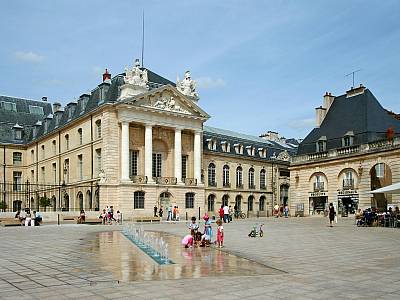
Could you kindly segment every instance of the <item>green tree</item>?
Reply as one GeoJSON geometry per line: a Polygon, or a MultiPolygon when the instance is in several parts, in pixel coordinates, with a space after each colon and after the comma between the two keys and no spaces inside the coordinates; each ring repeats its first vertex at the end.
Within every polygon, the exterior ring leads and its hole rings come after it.
{"type": "Polygon", "coordinates": [[[39,205],[42,207],[44,207],[44,211],[46,212],[46,207],[51,206],[51,199],[49,198],[45,195],[44,196],[39,198],[39,205]]]}

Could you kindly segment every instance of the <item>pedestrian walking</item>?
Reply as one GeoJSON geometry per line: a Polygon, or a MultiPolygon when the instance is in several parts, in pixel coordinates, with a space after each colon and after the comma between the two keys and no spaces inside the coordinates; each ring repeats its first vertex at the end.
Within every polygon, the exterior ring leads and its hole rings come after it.
{"type": "Polygon", "coordinates": [[[289,208],[287,204],[285,207],[285,218],[288,218],[289,212],[289,208]]]}
{"type": "Polygon", "coordinates": [[[158,208],[156,204],[154,207],[154,217],[159,217],[157,216],[157,212],[158,208]]]}
{"type": "Polygon", "coordinates": [[[170,205],[168,209],[168,214],[167,221],[169,221],[170,217],[172,220],[172,205],[170,205]]]}
{"type": "Polygon", "coordinates": [[[336,213],[336,212],[333,206],[333,203],[330,203],[329,208],[328,214],[330,221],[330,227],[333,227],[333,223],[335,219],[336,213]]]}

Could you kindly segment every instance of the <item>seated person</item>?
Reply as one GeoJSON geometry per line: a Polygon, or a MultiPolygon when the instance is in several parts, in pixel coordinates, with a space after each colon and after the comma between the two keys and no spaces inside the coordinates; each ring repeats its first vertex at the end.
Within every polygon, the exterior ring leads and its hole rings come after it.
{"type": "Polygon", "coordinates": [[[78,221],[81,225],[85,220],[85,211],[83,210],[81,210],[80,215],[78,219],[78,221]]]}
{"type": "Polygon", "coordinates": [[[205,247],[203,246],[209,247],[210,242],[211,240],[210,236],[205,234],[201,234],[201,232],[197,232],[196,236],[197,238],[197,243],[193,246],[196,247],[205,247]]]}
{"type": "Polygon", "coordinates": [[[42,218],[38,212],[34,211],[33,210],[31,225],[32,226],[40,226],[41,221],[42,223],[42,218]],[[33,220],[34,223],[32,223],[33,220]]]}
{"type": "Polygon", "coordinates": [[[21,226],[25,226],[24,225],[25,218],[23,216],[21,211],[19,210],[18,210],[15,216],[15,218],[16,218],[21,222],[21,226]]]}
{"type": "Polygon", "coordinates": [[[195,233],[191,232],[192,233],[184,237],[182,241],[182,245],[186,248],[193,247],[194,235],[194,234],[195,233]]]}

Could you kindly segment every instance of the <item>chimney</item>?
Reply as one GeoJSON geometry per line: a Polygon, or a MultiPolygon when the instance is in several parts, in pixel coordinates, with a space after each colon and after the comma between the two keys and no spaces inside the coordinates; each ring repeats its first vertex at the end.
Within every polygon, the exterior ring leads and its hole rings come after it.
{"type": "Polygon", "coordinates": [[[332,94],[327,92],[325,96],[324,97],[324,108],[328,111],[333,102],[335,97],[333,96],[332,95],[332,94]]]}
{"type": "Polygon", "coordinates": [[[47,97],[42,97],[42,101],[47,102],[47,97]]]}
{"type": "Polygon", "coordinates": [[[361,93],[365,90],[365,86],[364,88],[363,84],[360,84],[360,87],[354,89],[352,86],[350,90],[346,92],[346,95],[347,97],[356,95],[361,93]]]}
{"type": "Polygon", "coordinates": [[[57,112],[61,107],[61,104],[57,102],[54,102],[53,105],[53,113],[57,112]]]}
{"type": "Polygon", "coordinates": [[[318,108],[316,108],[316,128],[319,128],[323,121],[326,115],[327,109],[321,106],[318,108]]]}
{"type": "Polygon", "coordinates": [[[386,133],[386,137],[389,138],[393,137],[394,135],[394,129],[393,131],[392,127],[389,127],[389,128],[386,133]]]}
{"type": "Polygon", "coordinates": [[[103,83],[106,79],[110,79],[111,81],[111,74],[109,74],[107,69],[106,69],[104,74],[103,75],[103,83]]]}
{"type": "Polygon", "coordinates": [[[286,143],[286,138],[285,137],[281,137],[280,140],[280,142],[285,143],[286,143]]]}

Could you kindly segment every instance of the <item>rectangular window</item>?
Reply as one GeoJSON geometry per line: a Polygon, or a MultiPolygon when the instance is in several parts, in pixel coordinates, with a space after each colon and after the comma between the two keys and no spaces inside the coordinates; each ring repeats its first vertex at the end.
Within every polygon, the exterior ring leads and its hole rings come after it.
{"type": "Polygon", "coordinates": [[[380,163],[376,165],[376,176],[382,178],[384,177],[384,164],[382,163],[380,163]]]}
{"type": "Polygon", "coordinates": [[[54,163],[52,164],[53,178],[53,183],[56,184],[57,182],[57,172],[56,163],[54,163]]]}
{"type": "Polygon", "coordinates": [[[83,141],[82,133],[82,129],[79,129],[78,131],[78,135],[79,145],[82,145],[83,141]]]}
{"type": "Polygon", "coordinates": [[[102,134],[102,130],[101,121],[100,119],[98,122],[97,120],[97,138],[101,138],[102,134]]]}
{"type": "Polygon", "coordinates": [[[34,183],[35,181],[35,175],[33,174],[35,174],[33,169],[32,171],[31,169],[31,182],[34,183]]]}
{"type": "Polygon", "coordinates": [[[185,208],[188,209],[193,209],[194,207],[194,194],[192,193],[186,193],[185,202],[185,208]]]}
{"type": "Polygon", "coordinates": [[[31,114],[44,115],[43,107],[36,106],[30,105],[29,106],[29,111],[31,114]]]}
{"type": "Polygon", "coordinates": [[[13,164],[16,165],[22,165],[22,153],[18,152],[14,152],[13,155],[13,164]]]}
{"type": "Polygon", "coordinates": [[[182,156],[182,179],[187,178],[187,158],[189,157],[185,156],[182,156]]]}
{"type": "Polygon", "coordinates": [[[162,177],[162,154],[160,153],[153,153],[152,156],[153,160],[152,169],[152,176],[155,177],[162,177]]]}
{"type": "Polygon", "coordinates": [[[66,134],[65,139],[66,150],[69,150],[69,135],[67,135],[66,134]]]}
{"type": "Polygon", "coordinates": [[[83,162],[82,155],[78,155],[78,165],[79,175],[79,179],[80,181],[83,180],[83,162]]]}
{"type": "Polygon", "coordinates": [[[11,102],[7,102],[1,101],[1,109],[9,111],[17,111],[16,108],[16,104],[11,102]]]}
{"type": "Polygon", "coordinates": [[[134,209],[144,209],[145,205],[145,193],[143,192],[135,192],[134,195],[134,209]]]}
{"type": "Polygon", "coordinates": [[[139,175],[138,174],[138,151],[134,150],[130,151],[130,177],[139,175]]]}
{"type": "Polygon", "coordinates": [[[97,161],[97,172],[98,176],[99,176],[102,169],[102,153],[101,149],[97,149],[96,151],[97,161]]]}
{"type": "Polygon", "coordinates": [[[35,161],[34,150],[31,150],[31,163],[34,163],[35,161]]]}
{"type": "Polygon", "coordinates": [[[45,175],[45,167],[43,167],[41,168],[42,174],[42,183],[45,184],[46,183],[45,178],[46,180],[45,175]]]}
{"type": "Polygon", "coordinates": [[[22,172],[13,172],[13,190],[16,191],[22,191],[22,172]]]}
{"type": "Polygon", "coordinates": [[[19,139],[18,140],[22,139],[22,130],[18,129],[15,129],[15,139],[19,139]]]}
{"type": "Polygon", "coordinates": [[[52,144],[53,144],[53,155],[56,155],[57,153],[56,141],[54,140],[52,144]]]}
{"type": "Polygon", "coordinates": [[[42,152],[42,159],[45,159],[45,146],[43,145],[41,146],[42,152]]]}
{"type": "Polygon", "coordinates": [[[69,159],[67,159],[66,161],[65,159],[64,166],[64,170],[65,182],[68,183],[69,183],[69,176],[70,178],[69,174],[70,176],[69,171],[69,159]]]}

